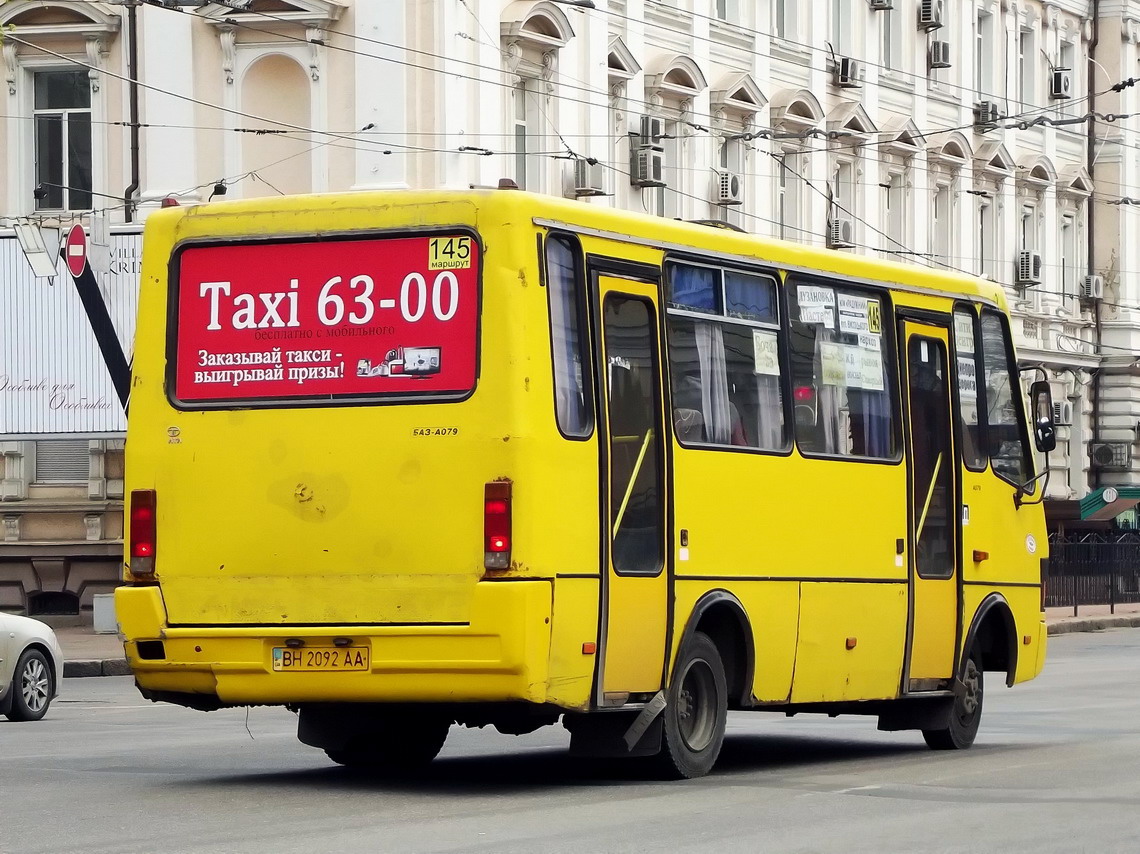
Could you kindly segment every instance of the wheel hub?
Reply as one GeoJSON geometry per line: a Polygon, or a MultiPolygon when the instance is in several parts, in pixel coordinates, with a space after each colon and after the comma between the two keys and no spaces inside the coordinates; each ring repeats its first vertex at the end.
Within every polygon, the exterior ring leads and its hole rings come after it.
{"type": "Polygon", "coordinates": [[[49,685],[48,675],[42,663],[38,660],[33,660],[28,662],[22,675],[21,693],[26,706],[30,711],[38,713],[43,709],[48,701],[49,685]]]}

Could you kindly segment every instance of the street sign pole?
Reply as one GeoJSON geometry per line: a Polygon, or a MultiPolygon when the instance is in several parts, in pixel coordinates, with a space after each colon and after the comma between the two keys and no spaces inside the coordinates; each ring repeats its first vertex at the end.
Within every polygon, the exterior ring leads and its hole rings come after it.
{"type": "Polygon", "coordinates": [[[108,312],[106,304],[88,260],[86,233],[81,225],[76,224],[71,229],[63,245],[62,252],[117,394],[123,407],[126,412],[130,391],[130,368],[108,312]]]}

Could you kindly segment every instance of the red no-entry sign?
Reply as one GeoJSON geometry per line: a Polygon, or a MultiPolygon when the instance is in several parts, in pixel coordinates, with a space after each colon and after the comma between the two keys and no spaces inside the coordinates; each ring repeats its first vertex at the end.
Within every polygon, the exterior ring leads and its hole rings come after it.
{"type": "Polygon", "coordinates": [[[64,247],[66,263],[69,271],[74,278],[81,276],[87,264],[87,235],[82,225],[74,224],[68,233],[64,247]]]}

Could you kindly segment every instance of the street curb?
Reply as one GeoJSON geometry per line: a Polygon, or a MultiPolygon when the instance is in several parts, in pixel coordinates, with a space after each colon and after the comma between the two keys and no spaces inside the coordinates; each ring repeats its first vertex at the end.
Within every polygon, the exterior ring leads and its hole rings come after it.
{"type": "Polygon", "coordinates": [[[115,658],[117,659],[71,660],[65,661],[63,674],[64,678],[69,678],[130,675],[130,669],[125,658],[115,658]]]}
{"type": "Polygon", "coordinates": [[[1140,627],[1140,615],[1133,614],[1129,615],[1120,615],[1071,619],[1047,625],[1048,636],[1077,632],[1096,632],[1111,628],[1130,627],[1140,627]]]}

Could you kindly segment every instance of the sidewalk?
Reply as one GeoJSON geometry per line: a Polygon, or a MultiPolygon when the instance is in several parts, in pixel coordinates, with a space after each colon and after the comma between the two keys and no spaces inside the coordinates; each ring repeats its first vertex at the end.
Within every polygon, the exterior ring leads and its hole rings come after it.
{"type": "MultiPolygon", "coordinates": [[[[129,675],[121,641],[113,634],[95,634],[90,625],[56,627],[56,633],[65,656],[65,677],[129,675]]],[[[1114,615],[1110,614],[1108,605],[1080,606],[1078,616],[1074,616],[1072,607],[1047,608],[1046,613],[1049,635],[1094,631],[1118,627],[1140,627],[1140,604],[1117,604],[1114,615]]]]}

